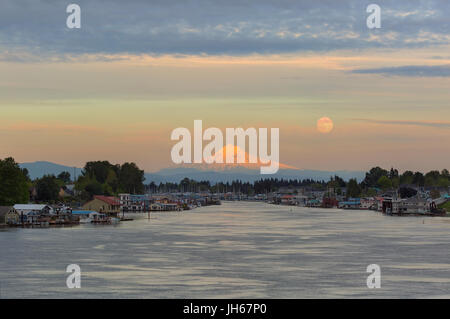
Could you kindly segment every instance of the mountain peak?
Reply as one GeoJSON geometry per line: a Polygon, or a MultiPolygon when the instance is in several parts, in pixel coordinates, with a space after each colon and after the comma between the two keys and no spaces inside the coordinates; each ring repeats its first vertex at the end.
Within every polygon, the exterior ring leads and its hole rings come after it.
{"type": "MultiPolygon", "coordinates": [[[[155,182],[155,183],[166,182],[178,182],[186,177],[196,180],[206,180],[213,183],[218,182],[230,182],[234,180],[241,180],[244,182],[253,182],[262,178],[304,179],[327,180],[332,176],[336,175],[346,180],[351,178],[355,178],[359,181],[364,178],[366,172],[358,171],[329,171],[311,170],[292,168],[291,166],[280,164],[280,169],[276,174],[270,175],[261,175],[259,170],[260,164],[249,164],[245,163],[241,164],[210,164],[203,163],[199,164],[188,164],[178,165],[162,169],[154,173],[145,173],[146,183],[155,182]]],[[[32,179],[39,178],[47,174],[57,175],[64,171],[70,172],[72,180],[73,178],[74,168],[76,176],[81,175],[82,169],[50,162],[46,161],[34,161],[36,162],[21,163],[19,167],[27,168],[32,179]]]]}
{"type": "Polygon", "coordinates": [[[73,179],[74,172],[76,176],[80,176],[82,169],[80,168],[68,166],[47,161],[36,161],[34,162],[28,162],[18,164],[22,168],[27,168],[30,178],[33,179],[42,177],[44,175],[54,175],[56,176],[65,171],[71,173],[71,179],[73,179]]]}
{"type": "MultiPolygon", "coordinates": [[[[221,171],[245,169],[254,170],[258,170],[262,167],[266,166],[271,163],[271,158],[259,158],[256,156],[250,154],[238,146],[228,144],[212,156],[203,159],[203,163],[192,163],[175,165],[174,167],[192,168],[205,171],[221,171]],[[231,163],[227,163],[227,154],[232,154],[233,159],[231,163]]],[[[279,169],[292,169],[297,170],[298,168],[284,164],[278,163],[279,169]]]]}

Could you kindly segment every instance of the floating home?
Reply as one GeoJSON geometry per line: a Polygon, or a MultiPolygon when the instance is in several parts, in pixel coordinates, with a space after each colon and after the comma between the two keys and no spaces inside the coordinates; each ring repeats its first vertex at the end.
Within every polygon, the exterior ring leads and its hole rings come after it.
{"type": "Polygon", "coordinates": [[[79,220],[71,214],[71,209],[67,207],[58,207],[55,211],[51,206],[43,204],[17,204],[12,207],[17,213],[19,217],[19,221],[9,225],[24,226],[38,226],[61,225],[67,225],[78,224],[79,220]]]}
{"type": "Polygon", "coordinates": [[[442,209],[437,208],[435,201],[428,201],[423,199],[417,198],[399,199],[385,198],[382,203],[382,212],[388,215],[398,215],[400,216],[405,215],[428,216],[442,216],[446,215],[446,211],[442,209]]]}
{"type": "Polygon", "coordinates": [[[0,226],[15,225],[16,225],[20,223],[20,217],[19,213],[15,210],[13,206],[0,206],[0,226]]]}
{"type": "Polygon", "coordinates": [[[72,210],[72,215],[77,216],[79,219],[80,223],[85,223],[104,224],[118,223],[121,220],[118,218],[109,216],[104,213],[100,213],[95,211],[85,210],[74,210],[73,212],[72,210]]]}
{"type": "Polygon", "coordinates": [[[107,196],[95,195],[93,199],[82,206],[82,210],[94,211],[105,214],[109,216],[117,216],[120,212],[120,202],[118,198],[111,196],[107,196]]]}

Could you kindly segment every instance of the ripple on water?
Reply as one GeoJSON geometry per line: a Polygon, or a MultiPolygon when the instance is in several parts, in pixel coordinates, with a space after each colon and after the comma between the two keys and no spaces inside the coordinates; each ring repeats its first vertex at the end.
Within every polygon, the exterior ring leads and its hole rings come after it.
{"type": "Polygon", "coordinates": [[[450,218],[395,218],[368,211],[348,211],[276,206],[262,203],[226,202],[221,206],[204,207],[181,213],[155,213],[148,219],[146,214],[133,214],[134,221],[123,222],[117,226],[100,226],[84,225],[68,228],[34,229],[1,229],[0,234],[2,245],[0,264],[0,291],[2,297],[11,298],[84,298],[89,297],[108,298],[112,297],[127,298],[294,298],[353,297],[357,298],[400,297],[426,297],[447,298],[450,290],[450,258],[448,252],[450,241],[450,218]],[[82,271],[82,289],[75,291],[66,288],[66,265],[78,263],[82,271]],[[373,263],[380,264],[382,271],[382,288],[375,290],[366,288],[366,266],[373,263]]]}

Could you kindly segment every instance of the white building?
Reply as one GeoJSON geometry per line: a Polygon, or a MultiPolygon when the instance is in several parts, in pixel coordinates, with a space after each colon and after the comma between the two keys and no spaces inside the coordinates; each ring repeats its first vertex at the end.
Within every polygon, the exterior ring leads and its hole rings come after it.
{"type": "Polygon", "coordinates": [[[21,216],[21,214],[26,215],[30,213],[51,214],[55,213],[54,212],[52,207],[48,205],[42,204],[16,204],[15,203],[14,208],[21,216]]]}

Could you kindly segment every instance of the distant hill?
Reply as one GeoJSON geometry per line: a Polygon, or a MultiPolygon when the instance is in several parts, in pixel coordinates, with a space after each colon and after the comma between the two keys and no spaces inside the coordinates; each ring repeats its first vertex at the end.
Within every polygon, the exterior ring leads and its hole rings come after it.
{"type": "Polygon", "coordinates": [[[240,180],[244,182],[251,182],[265,178],[302,179],[306,179],[323,180],[328,181],[331,176],[337,175],[345,180],[349,180],[351,178],[356,178],[359,182],[363,180],[365,176],[365,172],[359,171],[327,171],[313,170],[291,169],[280,169],[276,174],[270,175],[261,175],[259,169],[248,169],[240,167],[233,168],[229,168],[225,170],[209,170],[194,168],[178,167],[176,168],[169,168],[163,169],[155,173],[145,173],[146,183],[148,183],[152,181],[156,183],[165,182],[178,182],[186,177],[196,180],[206,180],[213,183],[222,181],[223,182],[230,182],[234,180],[240,180]]]}
{"type": "Polygon", "coordinates": [[[147,183],[152,181],[156,183],[165,182],[178,182],[186,177],[196,180],[206,180],[212,183],[219,182],[230,182],[234,180],[240,180],[244,182],[251,182],[266,178],[300,179],[329,180],[331,176],[337,175],[346,180],[356,177],[359,182],[365,177],[365,172],[357,171],[324,171],[299,169],[295,167],[278,162],[279,170],[276,174],[266,175],[262,175],[260,169],[263,165],[260,161],[249,154],[239,147],[232,145],[226,145],[210,159],[213,164],[207,164],[203,163],[195,164],[183,164],[161,170],[155,173],[145,173],[147,183]],[[217,163],[220,159],[222,163],[230,150],[234,156],[233,164],[217,163]],[[246,163],[239,163],[238,158],[248,159],[246,163]],[[253,164],[251,163],[250,159],[253,159],[253,164]]]}
{"type": "MultiPolygon", "coordinates": [[[[28,171],[31,179],[39,178],[47,174],[52,174],[56,176],[65,170],[71,174],[71,179],[73,179],[74,167],[67,166],[54,163],[45,161],[35,161],[37,162],[22,163],[18,165],[22,168],[26,168],[28,171]]],[[[81,168],[75,168],[75,173],[77,177],[81,174],[81,168]]]]}
{"type": "MultiPolygon", "coordinates": [[[[366,172],[358,171],[328,171],[281,168],[276,175],[261,175],[259,168],[249,168],[242,166],[219,168],[205,165],[199,166],[191,165],[191,167],[185,166],[161,169],[162,170],[152,173],[145,173],[145,183],[156,182],[154,183],[167,182],[178,182],[186,177],[196,180],[206,180],[212,183],[219,182],[230,182],[234,180],[240,180],[244,182],[252,182],[264,178],[302,179],[329,180],[330,176],[336,175],[346,180],[356,177],[359,182],[364,178],[366,172]]],[[[68,171],[73,179],[74,167],[67,166],[45,161],[39,161],[35,162],[25,163],[18,164],[23,168],[27,168],[32,179],[39,178],[46,174],[52,174],[57,175],[64,171],[68,171]]],[[[82,170],[81,168],[75,168],[76,177],[80,175],[82,170]]]]}

